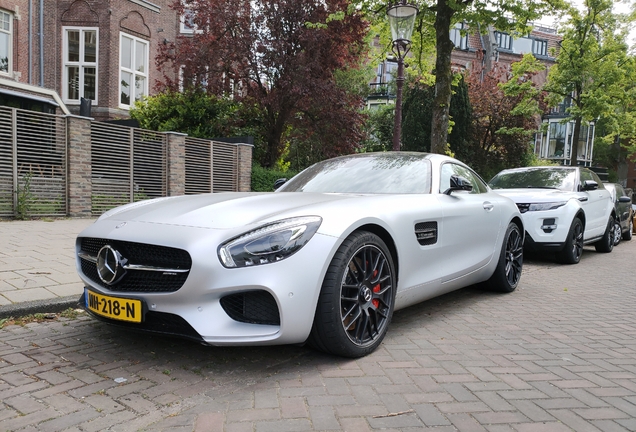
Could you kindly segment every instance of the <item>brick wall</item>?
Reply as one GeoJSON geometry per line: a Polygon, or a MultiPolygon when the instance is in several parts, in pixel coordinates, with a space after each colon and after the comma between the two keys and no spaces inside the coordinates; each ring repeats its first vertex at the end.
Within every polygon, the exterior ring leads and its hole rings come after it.
{"type": "MultiPolygon", "coordinates": [[[[98,89],[98,101],[92,105],[91,113],[94,118],[101,119],[128,118],[128,111],[119,107],[119,49],[120,33],[124,32],[149,42],[148,71],[148,92],[153,95],[156,82],[162,79],[163,74],[157,69],[155,61],[159,46],[166,41],[175,41],[179,28],[179,17],[170,6],[174,0],[155,0],[145,3],[126,0],[43,0],[43,45],[40,51],[40,0],[0,0],[0,8],[14,14],[13,31],[13,69],[15,73],[2,76],[38,86],[42,82],[44,87],[55,90],[63,97],[64,93],[63,72],[63,26],[86,27],[95,27],[99,28],[98,89]],[[41,62],[44,74],[40,74],[41,62]],[[29,2],[32,8],[29,16],[29,2]],[[44,60],[40,61],[41,52],[44,60]]],[[[79,105],[68,104],[72,113],[79,113],[79,105]]]]}

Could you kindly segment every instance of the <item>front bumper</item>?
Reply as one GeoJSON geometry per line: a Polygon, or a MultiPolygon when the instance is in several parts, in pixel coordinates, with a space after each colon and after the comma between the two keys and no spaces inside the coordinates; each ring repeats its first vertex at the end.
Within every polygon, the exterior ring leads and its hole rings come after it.
{"type": "MultiPolygon", "coordinates": [[[[117,292],[89,278],[82,270],[81,258],[77,258],[78,271],[87,288],[101,295],[130,298],[141,300],[146,310],[142,324],[122,322],[101,317],[97,318],[113,324],[133,329],[183,337],[211,345],[257,345],[303,343],[310,333],[318,297],[327,268],[337,247],[338,239],[318,233],[301,249],[292,256],[279,262],[252,267],[228,269],[222,266],[217,255],[217,246],[233,234],[226,231],[187,227],[128,222],[125,227],[116,230],[111,228],[115,223],[106,221],[98,222],[81,233],[80,237],[102,238],[177,248],[188,251],[192,259],[191,269],[182,287],[173,292],[117,292]],[[249,309],[242,313],[241,308],[251,308],[250,298],[241,303],[240,298],[243,293],[265,292],[274,302],[279,314],[278,319],[253,323],[249,309]],[[233,297],[239,300],[232,305],[223,304],[224,299],[233,297]]],[[[84,297],[82,305],[87,305],[84,297]]]]}

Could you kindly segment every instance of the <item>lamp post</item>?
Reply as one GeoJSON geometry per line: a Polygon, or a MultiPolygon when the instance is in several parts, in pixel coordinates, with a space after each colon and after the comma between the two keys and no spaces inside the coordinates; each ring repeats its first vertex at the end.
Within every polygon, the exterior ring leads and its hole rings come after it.
{"type": "Polygon", "coordinates": [[[399,151],[401,147],[401,131],[402,109],[402,89],[404,81],[404,58],[409,51],[411,42],[410,39],[412,34],[416,16],[418,12],[417,7],[406,2],[406,0],[400,0],[389,3],[387,13],[392,35],[393,52],[396,56],[398,61],[397,79],[396,80],[397,87],[394,130],[393,141],[393,151],[399,151]]]}

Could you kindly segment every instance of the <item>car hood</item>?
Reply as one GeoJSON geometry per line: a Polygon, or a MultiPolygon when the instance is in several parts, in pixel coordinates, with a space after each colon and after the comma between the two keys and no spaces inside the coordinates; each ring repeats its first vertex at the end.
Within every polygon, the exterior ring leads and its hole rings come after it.
{"type": "Polygon", "coordinates": [[[350,200],[361,196],[353,195],[284,192],[278,193],[218,193],[162,198],[138,202],[113,209],[101,216],[100,220],[130,221],[146,223],[153,223],[208,228],[224,229],[248,225],[260,222],[301,215],[322,215],[318,212],[320,205],[346,200],[350,200]]]}
{"type": "Polygon", "coordinates": [[[572,198],[576,198],[578,195],[576,192],[566,191],[555,189],[531,188],[517,189],[494,189],[495,192],[511,199],[516,203],[536,203],[549,202],[566,201],[572,198]]]}

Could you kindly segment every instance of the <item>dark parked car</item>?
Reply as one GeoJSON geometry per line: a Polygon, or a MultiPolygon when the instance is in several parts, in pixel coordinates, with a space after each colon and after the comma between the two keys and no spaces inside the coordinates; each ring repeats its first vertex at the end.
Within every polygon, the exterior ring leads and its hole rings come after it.
{"type": "Polygon", "coordinates": [[[621,185],[616,183],[604,183],[605,188],[610,192],[614,203],[616,216],[613,237],[615,246],[622,240],[631,240],[633,231],[633,219],[634,213],[631,199],[621,185]]]}

